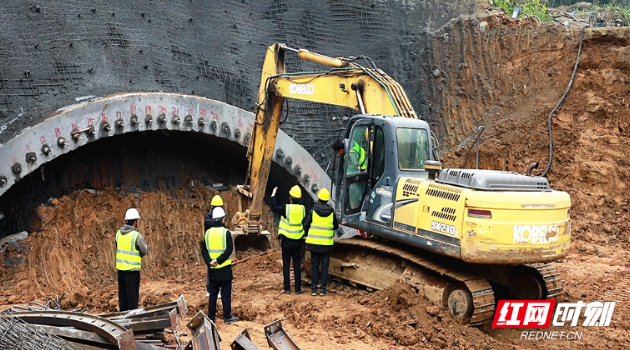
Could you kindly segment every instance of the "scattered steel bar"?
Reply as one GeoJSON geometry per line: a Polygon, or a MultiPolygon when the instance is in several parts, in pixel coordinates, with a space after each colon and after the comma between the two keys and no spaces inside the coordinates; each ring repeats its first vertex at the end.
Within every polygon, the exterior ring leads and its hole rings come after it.
{"type": "Polygon", "coordinates": [[[214,323],[200,310],[186,326],[191,329],[193,338],[186,348],[187,349],[189,348],[195,350],[220,350],[220,343],[221,339],[214,323]]]}
{"type": "Polygon", "coordinates": [[[81,313],[87,311],[87,308],[78,308],[70,310],[70,312],[77,312],[81,313]]]}
{"type": "Polygon", "coordinates": [[[248,329],[246,328],[239,334],[231,344],[231,349],[234,350],[261,350],[252,342],[248,332],[248,329]]]}
{"type": "Polygon", "coordinates": [[[114,322],[119,325],[136,332],[140,331],[159,330],[166,328],[177,328],[179,322],[177,316],[177,311],[174,309],[167,314],[169,315],[151,317],[129,318],[118,318],[109,320],[110,322],[114,322]]]}
{"type": "Polygon", "coordinates": [[[146,317],[146,315],[150,315],[153,313],[158,313],[161,311],[165,311],[169,312],[174,308],[176,309],[178,314],[183,317],[187,314],[187,305],[185,300],[183,294],[178,297],[176,301],[172,302],[144,308],[144,312],[133,315],[126,316],[128,313],[135,310],[102,314],[98,315],[101,317],[110,319],[132,317],[146,317]]]}
{"type": "Polygon", "coordinates": [[[288,335],[282,326],[280,319],[269,324],[264,327],[265,333],[268,343],[270,347],[276,350],[301,350],[295,343],[288,335]]]}
{"type": "Polygon", "coordinates": [[[20,310],[28,311],[32,311],[32,308],[30,308],[27,306],[18,305],[14,305],[13,308],[22,309],[20,310]]]}
{"type": "Polygon", "coordinates": [[[35,327],[40,328],[47,333],[62,337],[63,338],[68,338],[95,343],[111,345],[112,343],[107,339],[93,332],[81,330],[73,327],[60,327],[45,325],[34,325],[35,327]]]}
{"type": "Polygon", "coordinates": [[[140,350],[163,350],[164,348],[165,347],[160,347],[150,344],[145,344],[136,342],[137,349],[140,350]]]}
{"type": "Polygon", "coordinates": [[[86,344],[75,342],[69,342],[67,343],[72,344],[76,349],[85,350],[97,350],[112,349],[116,349],[115,346],[111,345],[111,344],[106,347],[104,346],[106,345],[101,345],[97,346],[86,344]]]}
{"type": "Polygon", "coordinates": [[[82,314],[60,311],[42,311],[38,312],[22,312],[13,314],[28,323],[58,326],[68,326],[83,330],[91,331],[107,339],[113,344],[119,347],[120,350],[135,350],[136,348],[132,330],[128,330],[114,322],[94,315],[82,314]]]}
{"type": "Polygon", "coordinates": [[[33,301],[32,302],[32,303],[37,305],[45,309],[50,309],[50,308],[40,303],[33,301]]]}
{"type": "Polygon", "coordinates": [[[177,336],[182,335],[180,336],[185,336],[189,335],[185,332],[180,332],[176,330],[169,329],[165,329],[164,331],[165,333],[169,333],[173,334],[177,336]]]}
{"type": "MultiPolygon", "coordinates": [[[[126,315],[121,314],[111,315],[103,318],[106,318],[116,322],[120,320],[139,318],[162,317],[168,317],[171,312],[175,312],[175,316],[177,316],[177,310],[174,308],[167,309],[162,309],[153,311],[145,312],[144,311],[137,313],[126,315]]],[[[141,310],[140,308],[136,310],[141,310]]]]}
{"type": "Polygon", "coordinates": [[[166,333],[170,333],[174,335],[178,346],[181,346],[183,349],[183,346],[179,338],[180,335],[185,336],[187,336],[187,333],[183,332],[179,332],[176,330],[168,329],[164,329],[165,334],[166,333]]]}
{"type": "Polygon", "coordinates": [[[50,350],[60,349],[63,350],[75,350],[79,348],[70,344],[64,340],[54,335],[49,334],[26,323],[18,317],[8,313],[0,314],[0,349],[27,349],[50,350]]]}

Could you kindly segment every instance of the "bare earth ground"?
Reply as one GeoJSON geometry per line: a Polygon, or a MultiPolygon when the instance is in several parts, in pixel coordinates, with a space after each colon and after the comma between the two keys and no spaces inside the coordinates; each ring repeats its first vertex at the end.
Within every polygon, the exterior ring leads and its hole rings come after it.
{"type": "MultiPolygon", "coordinates": [[[[630,172],[630,69],[627,43],[616,50],[604,50],[606,42],[585,45],[580,67],[571,92],[553,120],[554,162],[548,177],[553,188],[569,192],[573,201],[572,220],[573,239],[569,256],[558,262],[566,292],[565,301],[618,301],[610,327],[556,327],[549,330],[583,331],[581,340],[551,340],[537,341],[520,339],[521,330],[462,327],[403,285],[373,293],[332,285],[330,296],[282,295],[281,257],[277,250],[235,265],[233,309],[240,322],[225,326],[219,313],[217,323],[224,350],[244,328],[249,328],[253,342],[266,349],[263,326],[280,318],[292,339],[304,350],[343,348],[348,349],[507,349],[549,348],[554,349],[630,349],[628,312],[630,308],[629,198],[630,172]]],[[[145,260],[141,288],[141,306],[147,306],[174,300],[183,293],[189,305],[189,318],[197,311],[207,309],[204,286],[205,272],[198,245],[201,235],[201,218],[208,210],[212,192],[204,187],[183,187],[175,197],[165,193],[119,194],[105,188],[97,192],[79,191],[43,204],[38,211],[43,227],[18,246],[8,248],[0,265],[0,306],[46,300],[47,296],[69,292],[62,305],[66,309],[87,307],[90,313],[114,311],[117,307],[113,236],[125,209],[132,205],[139,207],[143,217],[140,226],[151,251],[145,260]]],[[[480,168],[523,171],[530,162],[539,160],[543,172],[548,156],[547,117],[553,107],[512,100],[512,113],[503,112],[503,120],[486,126],[481,145],[480,168]]],[[[443,156],[444,167],[460,167],[470,143],[443,156]]],[[[519,74],[518,64],[527,67],[538,57],[514,62],[513,74],[519,74]]],[[[225,193],[229,203],[233,194],[225,193]]]]}

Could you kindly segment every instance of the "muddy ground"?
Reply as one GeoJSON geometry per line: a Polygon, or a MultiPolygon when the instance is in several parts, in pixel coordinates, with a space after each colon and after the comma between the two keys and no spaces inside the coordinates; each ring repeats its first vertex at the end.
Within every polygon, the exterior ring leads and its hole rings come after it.
{"type": "MultiPolygon", "coordinates": [[[[610,48],[611,42],[601,41],[585,46],[572,90],[552,120],[554,146],[553,163],[548,178],[553,188],[569,192],[573,202],[571,214],[573,239],[569,255],[557,263],[565,283],[565,301],[617,301],[610,327],[565,327],[552,329],[583,332],[580,340],[520,340],[521,331],[461,326],[431,304],[418,298],[413,291],[403,285],[372,293],[332,284],[330,294],[325,297],[282,294],[281,256],[277,249],[235,265],[233,309],[240,322],[224,326],[219,313],[217,324],[225,350],[243,328],[249,328],[253,342],[266,349],[263,326],[280,318],[290,336],[304,350],[341,348],[346,349],[507,349],[549,348],[554,349],[629,348],[630,256],[629,226],[630,146],[630,69],[627,43],[610,48]]],[[[205,298],[205,270],[198,246],[202,231],[201,221],[215,192],[203,186],[184,185],[177,192],[126,194],[107,188],[90,191],[78,191],[42,204],[38,210],[41,228],[16,247],[11,247],[4,253],[0,267],[0,306],[46,300],[48,296],[67,292],[62,307],[67,308],[88,308],[88,312],[95,313],[117,310],[113,236],[127,207],[138,206],[143,216],[140,226],[149,246],[149,254],[144,261],[140,304],[145,306],[172,301],[184,293],[191,314],[208,308],[205,298]]],[[[533,159],[542,164],[534,173],[543,174],[549,155],[547,128],[548,115],[566,87],[554,80],[549,105],[541,105],[529,96],[503,105],[501,120],[487,125],[481,140],[480,168],[523,171],[533,159]]],[[[473,142],[464,142],[442,156],[444,167],[461,167],[473,142]]],[[[545,50],[533,57],[513,61],[509,68],[515,76],[526,70],[533,60],[545,60],[545,50]]],[[[555,60],[557,70],[571,73],[574,60],[555,60]]],[[[532,85],[540,88],[535,94],[545,94],[543,76],[532,85]]],[[[226,193],[230,210],[234,209],[234,193],[226,193]]],[[[547,55],[558,55],[552,49],[547,55]]]]}

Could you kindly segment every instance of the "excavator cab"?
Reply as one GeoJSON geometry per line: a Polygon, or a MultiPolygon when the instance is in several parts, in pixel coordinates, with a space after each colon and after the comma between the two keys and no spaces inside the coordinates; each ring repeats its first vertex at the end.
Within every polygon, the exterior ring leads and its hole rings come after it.
{"type": "Polygon", "coordinates": [[[375,228],[371,225],[393,227],[393,213],[395,188],[400,177],[428,178],[428,173],[424,163],[432,160],[433,152],[429,126],[426,122],[415,119],[376,115],[358,115],[350,119],[344,135],[346,148],[344,154],[339,157],[336,179],[336,211],[344,224],[366,230],[375,228]]]}

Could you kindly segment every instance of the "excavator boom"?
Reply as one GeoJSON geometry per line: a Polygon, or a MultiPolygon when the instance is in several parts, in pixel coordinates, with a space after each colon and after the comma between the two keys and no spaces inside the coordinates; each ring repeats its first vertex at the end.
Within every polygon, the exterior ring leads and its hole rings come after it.
{"type": "Polygon", "coordinates": [[[359,65],[348,58],[334,58],[310,52],[303,49],[293,49],[281,44],[277,43],[268,47],[263,66],[256,113],[256,121],[247,153],[249,164],[245,186],[241,186],[240,190],[245,196],[244,201],[252,200],[250,204],[245,203],[242,207],[249,208],[249,213],[237,213],[240,230],[247,234],[256,234],[261,232],[260,219],[262,212],[263,200],[278,132],[284,99],[289,98],[352,108],[362,113],[392,115],[416,119],[418,118],[403,88],[394,80],[378,68],[367,68],[359,65]],[[327,71],[303,73],[286,73],[285,56],[287,52],[297,52],[300,58],[333,67],[327,71]]]}

